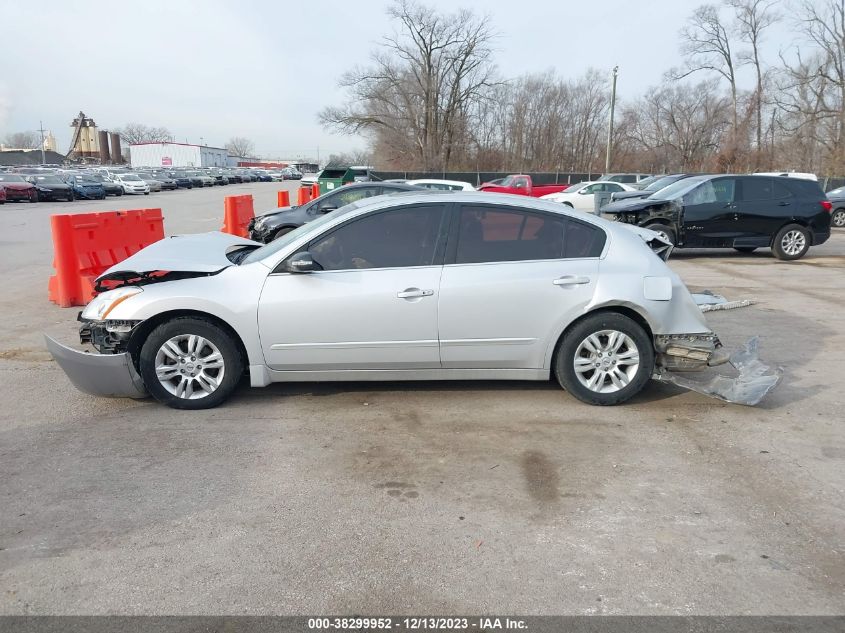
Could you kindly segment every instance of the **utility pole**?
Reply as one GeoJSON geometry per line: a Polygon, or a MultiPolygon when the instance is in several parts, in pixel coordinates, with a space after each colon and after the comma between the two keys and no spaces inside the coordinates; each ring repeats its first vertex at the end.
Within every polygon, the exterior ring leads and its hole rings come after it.
{"type": "Polygon", "coordinates": [[[607,142],[605,168],[605,173],[608,173],[610,169],[611,159],[611,151],[614,123],[614,119],[616,96],[616,92],[618,69],[618,65],[613,68],[612,75],[612,86],[609,123],[607,142]]]}
{"type": "Polygon", "coordinates": [[[41,163],[42,165],[46,163],[44,144],[45,144],[45,140],[44,133],[45,131],[43,127],[43,121],[40,121],[39,124],[40,125],[39,129],[41,136],[41,156],[42,160],[41,163]]]}

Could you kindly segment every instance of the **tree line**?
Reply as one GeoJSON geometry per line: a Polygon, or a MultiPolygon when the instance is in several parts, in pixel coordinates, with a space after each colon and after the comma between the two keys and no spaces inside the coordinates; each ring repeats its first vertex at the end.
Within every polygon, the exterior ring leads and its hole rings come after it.
{"type": "MultiPolygon", "coordinates": [[[[620,98],[612,146],[613,171],[741,171],[793,169],[827,175],[845,175],[845,0],[723,0],[718,4],[704,4],[693,11],[679,35],[679,65],[666,70],[661,83],[636,98],[620,98]],[[798,42],[772,59],[765,57],[764,46],[772,26],[784,21],[792,27],[798,42]],[[743,67],[751,68],[752,83],[744,86],[738,78],[743,67]]],[[[382,169],[433,171],[603,171],[610,104],[609,73],[588,67],[579,78],[563,79],[553,72],[533,73],[505,80],[496,71],[493,46],[496,37],[487,18],[465,9],[449,15],[411,0],[395,0],[387,10],[396,29],[375,48],[367,65],[353,67],[340,78],[349,95],[345,106],[325,108],[318,117],[328,129],[368,138],[370,163],[382,169]]]]}

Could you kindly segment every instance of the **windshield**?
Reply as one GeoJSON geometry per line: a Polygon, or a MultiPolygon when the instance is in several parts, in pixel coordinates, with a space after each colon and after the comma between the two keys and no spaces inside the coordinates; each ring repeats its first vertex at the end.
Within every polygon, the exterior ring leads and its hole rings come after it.
{"type": "Polygon", "coordinates": [[[21,176],[5,174],[0,174],[0,182],[26,182],[21,176]]]}
{"type": "Polygon", "coordinates": [[[668,200],[673,200],[679,198],[703,182],[707,180],[707,177],[693,177],[680,180],[650,195],[649,198],[653,199],[668,200]]]}
{"type": "Polygon", "coordinates": [[[840,196],[845,195],[845,187],[839,187],[841,188],[834,189],[826,193],[828,194],[825,195],[832,196],[840,196]]]}
{"type": "Polygon", "coordinates": [[[666,176],[653,181],[643,189],[646,191],[658,191],[679,180],[681,180],[681,177],[675,176],[666,176]]]}
{"type": "Polygon", "coordinates": [[[62,180],[55,176],[37,176],[36,179],[39,183],[50,184],[65,184],[62,180]]]}
{"type": "Polygon", "coordinates": [[[299,227],[275,240],[255,250],[246,257],[241,263],[246,264],[256,262],[276,253],[285,248],[298,239],[304,234],[318,228],[324,224],[336,218],[340,215],[344,215],[358,208],[362,204],[355,202],[344,206],[340,210],[323,215],[312,221],[302,225],[299,227]]]}
{"type": "Polygon", "coordinates": [[[566,192],[575,192],[583,186],[584,186],[589,183],[585,181],[585,182],[578,183],[571,185],[563,190],[561,191],[566,192]]]}
{"type": "Polygon", "coordinates": [[[139,181],[142,179],[136,175],[132,174],[121,175],[121,180],[132,181],[139,181]]]}

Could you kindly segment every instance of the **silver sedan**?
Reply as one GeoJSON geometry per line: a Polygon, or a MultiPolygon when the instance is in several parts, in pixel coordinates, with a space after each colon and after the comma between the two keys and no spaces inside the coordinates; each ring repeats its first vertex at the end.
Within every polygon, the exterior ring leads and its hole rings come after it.
{"type": "MultiPolygon", "coordinates": [[[[414,193],[364,199],[321,217],[266,245],[220,233],[171,237],[155,243],[105,272],[98,280],[102,291],[82,312],[81,341],[92,344],[101,354],[81,353],[48,338],[48,348],[76,386],[91,394],[142,397],[147,394],[174,408],[198,409],[216,406],[231,396],[245,371],[254,388],[285,381],[501,379],[547,381],[552,375],[565,390],[583,402],[599,405],[621,404],[642,390],[651,378],[662,378],[683,371],[698,371],[730,360],[682,281],[663,261],[672,248],[655,233],[568,210],[556,203],[505,195],[457,192],[444,194],[414,193]]],[[[751,381],[719,382],[712,395],[753,405],[779,380],[757,361],[751,381]]]]}

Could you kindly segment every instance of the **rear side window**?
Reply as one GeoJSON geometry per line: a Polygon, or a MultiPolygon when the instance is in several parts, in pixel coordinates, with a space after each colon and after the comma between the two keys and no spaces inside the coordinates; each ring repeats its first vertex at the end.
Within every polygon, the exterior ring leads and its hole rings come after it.
{"type": "Polygon", "coordinates": [[[752,201],[769,200],[773,198],[773,180],[769,178],[757,176],[754,176],[742,179],[742,199],[745,201],[752,201]]]}
{"type": "Polygon", "coordinates": [[[597,228],[562,216],[496,207],[466,205],[460,211],[455,264],[473,263],[521,261],[556,259],[574,257],[596,257],[600,255],[606,238],[604,232],[597,228]]]}

